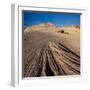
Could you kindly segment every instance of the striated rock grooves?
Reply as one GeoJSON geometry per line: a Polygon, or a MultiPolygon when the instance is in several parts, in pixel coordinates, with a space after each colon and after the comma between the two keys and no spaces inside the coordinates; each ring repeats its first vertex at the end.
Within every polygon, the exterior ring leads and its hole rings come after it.
{"type": "Polygon", "coordinates": [[[57,35],[52,34],[52,33],[37,31],[32,31],[30,32],[24,32],[24,77],[35,77],[46,76],[50,76],[67,75],[79,75],[80,73],[80,56],[77,52],[76,50],[75,52],[75,47],[74,49],[72,45],[70,49],[69,47],[71,46],[63,39],[64,38],[57,35]]]}

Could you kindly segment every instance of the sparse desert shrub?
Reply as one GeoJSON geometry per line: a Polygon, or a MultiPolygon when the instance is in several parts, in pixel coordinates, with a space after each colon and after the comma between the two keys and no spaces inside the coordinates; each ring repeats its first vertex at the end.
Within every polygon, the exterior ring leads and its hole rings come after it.
{"type": "Polygon", "coordinates": [[[66,32],[63,28],[62,30],[59,30],[58,33],[68,34],[70,33],[66,32]]]}
{"type": "Polygon", "coordinates": [[[63,29],[61,30],[59,30],[58,33],[65,33],[63,29]]]}

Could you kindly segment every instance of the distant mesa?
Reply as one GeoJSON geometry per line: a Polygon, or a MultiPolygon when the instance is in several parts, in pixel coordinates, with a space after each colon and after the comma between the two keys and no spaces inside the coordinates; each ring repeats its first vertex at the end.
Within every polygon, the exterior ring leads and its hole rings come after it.
{"type": "Polygon", "coordinates": [[[28,27],[24,30],[26,31],[37,30],[45,29],[43,30],[48,29],[56,29],[57,28],[53,23],[47,22],[49,23],[43,23],[36,25],[30,26],[32,27],[28,27]]]}
{"type": "Polygon", "coordinates": [[[54,26],[55,28],[55,25],[49,22],[49,23],[44,24],[47,25],[49,27],[53,27],[54,26]]]}
{"type": "Polygon", "coordinates": [[[68,28],[71,29],[69,28],[73,29],[71,28],[75,29],[78,28],[76,29],[80,29],[80,26],[76,25],[70,26],[58,27],[54,24],[50,22],[46,22],[48,23],[43,23],[36,25],[31,26],[24,29],[26,30],[23,31],[27,32],[25,31],[38,30],[47,30],[45,31],[50,30],[55,31],[64,29],[68,28]]]}
{"type": "MultiPolygon", "coordinates": [[[[52,23],[49,22],[47,23],[38,24],[37,26],[46,27],[54,27],[56,26],[52,23]]],[[[36,26],[36,25],[35,24],[35,26],[36,26]]]]}

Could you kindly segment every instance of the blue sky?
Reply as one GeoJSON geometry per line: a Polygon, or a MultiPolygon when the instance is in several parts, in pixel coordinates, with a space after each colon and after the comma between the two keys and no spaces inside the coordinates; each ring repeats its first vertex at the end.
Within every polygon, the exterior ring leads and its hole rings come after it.
{"type": "Polygon", "coordinates": [[[80,25],[80,14],[76,14],[72,13],[74,14],[68,13],[57,13],[43,12],[37,12],[33,11],[35,12],[31,11],[23,11],[23,22],[25,27],[35,25],[42,23],[45,23],[50,22],[54,24],[59,27],[67,26],[76,25],[80,25]]]}

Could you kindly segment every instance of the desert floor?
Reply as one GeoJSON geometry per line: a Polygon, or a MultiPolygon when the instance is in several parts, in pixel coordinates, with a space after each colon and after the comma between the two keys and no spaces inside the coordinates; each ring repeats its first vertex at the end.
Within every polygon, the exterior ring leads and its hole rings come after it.
{"type": "Polygon", "coordinates": [[[80,32],[79,28],[75,27],[76,26],[71,26],[60,28],[53,26],[37,25],[38,26],[34,26],[26,28],[26,30],[24,30],[24,77],[31,77],[48,76],[54,76],[71,75],[79,75],[80,73],[80,32]],[[64,32],[58,32],[62,30],[64,30],[64,32]]]}

